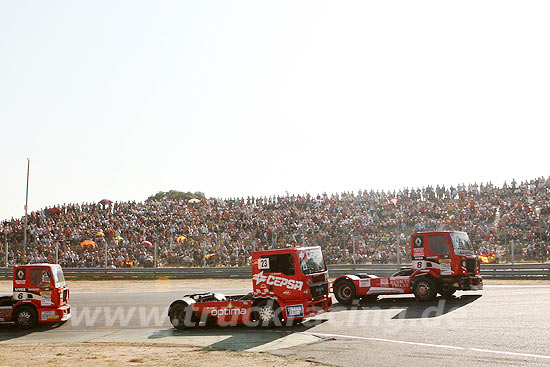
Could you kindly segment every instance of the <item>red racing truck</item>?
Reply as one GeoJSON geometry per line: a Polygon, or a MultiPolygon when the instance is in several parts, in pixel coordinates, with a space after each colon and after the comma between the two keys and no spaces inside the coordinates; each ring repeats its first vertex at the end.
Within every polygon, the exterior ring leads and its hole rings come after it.
{"type": "Polygon", "coordinates": [[[14,322],[19,328],[29,329],[40,323],[63,323],[71,317],[71,309],[69,303],[69,290],[66,284],[61,267],[55,264],[35,264],[15,266],[13,270],[13,295],[0,297],[0,323],[14,322]]]}
{"type": "Polygon", "coordinates": [[[321,248],[316,247],[300,247],[252,252],[252,270],[253,292],[245,295],[226,296],[222,294],[211,292],[186,295],[170,305],[168,312],[171,324],[176,328],[180,329],[202,325],[219,325],[278,326],[301,322],[304,319],[332,310],[332,299],[329,291],[328,272],[321,248]]]}
{"type": "Polygon", "coordinates": [[[438,293],[445,297],[449,297],[457,290],[480,290],[484,287],[480,271],[480,261],[470,242],[468,235],[464,232],[451,231],[449,232],[428,232],[412,234],[410,242],[412,261],[412,267],[402,269],[390,277],[379,277],[367,274],[345,275],[336,278],[333,283],[333,291],[336,298],[341,304],[351,304],[354,299],[375,299],[378,295],[401,294],[408,294],[413,293],[416,299],[422,301],[429,301],[435,299],[438,293]]]}

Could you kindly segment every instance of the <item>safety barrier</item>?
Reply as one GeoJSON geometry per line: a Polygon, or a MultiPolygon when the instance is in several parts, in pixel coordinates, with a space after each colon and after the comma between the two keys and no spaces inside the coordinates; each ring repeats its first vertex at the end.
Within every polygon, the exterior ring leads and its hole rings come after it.
{"type": "MultiPolygon", "coordinates": [[[[72,280],[128,280],[167,279],[204,279],[208,278],[221,279],[240,278],[244,279],[250,278],[251,272],[250,267],[205,267],[201,268],[185,267],[169,268],[115,268],[64,268],[65,279],[72,280]]],[[[481,270],[483,277],[487,279],[529,279],[550,280],[550,263],[518,263],[514,264],[483,264],[481,270]]],[[[345,274],[367,273],[379,276],[388,276],[407,264],[398,265],[394,264],[337,264],[329,266],[329,273],[332,278],[345,274]]],[[[12,280],[12,268],[0,268],[0,280],[12,280]]]]}

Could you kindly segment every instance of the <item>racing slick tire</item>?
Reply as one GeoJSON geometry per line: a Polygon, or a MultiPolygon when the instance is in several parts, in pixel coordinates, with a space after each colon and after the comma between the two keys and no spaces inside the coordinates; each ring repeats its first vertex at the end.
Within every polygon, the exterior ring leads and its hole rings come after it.
{"type": "Polygon", "coordinates": [[[36,326],[38,322],[38,316],[36,311],[33,307],[27,306],[21,306],[16,309],[14,315],[14,319],[15,323],[19,328],[24,329],[30,329],[36,326]]]}
{"type": "Polygon", "coordinates": [[[267,327],[282,326],[282,310],[276,302],[272,300],[263,300],[255,304],[255,309],[253,312],[253,319],[258,322],[258,326],[263,327],[267,327]]]}
{"type": "Polygon", "coordinates": [[[438,291],[437,283],[432,277],[423,276],[413,281],[412,289],[416,300],[421,301],[432,301],[436,298],[438,291]]]}
{"type": "Polygon", "coordinates": [[[196,324],[196,318],[194,313],[191,307],[183,303],[177,303],[171,307],[169,311],[169,316],[170,322],[173,327],[180,330],[195,326],[196,324]]]}
{"type": "Polygon", "coordinates": [[[346,280],[341,280],[337,282],[334,286],[334,294],[339,303],[346,305],[350,305],[356,297],[356,290],[354,285],[351,280],[345,279],[346,280]]]}
{"type": "Polygon", "coordinates": [[[452,298],[454,293],[456,292],[456,289],[452,288],[442,288],[439,292],[442,297],[448,299],[448,298],[452,298]]]}

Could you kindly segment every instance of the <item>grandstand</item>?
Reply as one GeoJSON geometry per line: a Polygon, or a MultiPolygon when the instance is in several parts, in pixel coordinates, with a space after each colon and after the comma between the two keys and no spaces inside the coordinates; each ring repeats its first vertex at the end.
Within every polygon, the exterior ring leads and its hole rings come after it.
{"type": "MultiPolygon", "coordinates": [[[[550,256],[548,217],[550,213],[550,178],[541,177],[519,183],[513,181],[498,187],[490,183],[462,185],[454,187],[437,186],[386,192],[364,190],[327,195],[291,195],[274,197],[227,199],[205,198],[201,200],[148,200],[144,202],[110,202],[58,205],[30,213],[28,218],[27,245],[23,244],[23,219],[5,220],[0,226],[0,241],[8,243],[8,264],[44,262],[55,262],[56,254],[62,267],[104,267],[107,252],[107,266],[153,266],[153,257],[156,246],[159,266],[247,266],[252,250],[297,245],[321,245],[329,263],[395,263],[398,257],[404,261],[408,258],[407,237],[415,231],[460,230],[468,232],[476,248],[482,253],[494,253],[497,261],[510,261],[511,244],[514,240],[515,261],[546,261],[550,256]],[[81,246],[85,240],[93,241],[95,245],[81,246]]],[[[5,247],[1,246],[0,258],[5,259],[5,247]]]]}

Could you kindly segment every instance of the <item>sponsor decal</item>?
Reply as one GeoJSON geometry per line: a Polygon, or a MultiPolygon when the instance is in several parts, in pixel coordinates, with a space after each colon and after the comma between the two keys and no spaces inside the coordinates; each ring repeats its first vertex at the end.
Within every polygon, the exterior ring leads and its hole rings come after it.
{"type": "Polygon", "coordinates": [[[388,279],[386,278],[381,278],[380,281],[380,285],[381,287],[385,287],[389,285],[388,279]]]}
{"type": "Polygon", "coordinates": [[[17,292],[22,292],[26,291],[26,288],[14,288],[14,291],[17,292]]]}
{"type": "Polygon", "coordinates": [[[51,300],[51,292],[41,292],[41,305],[44,306],[50,306],[53,304],[51,300]]]}
{"type": "Polygon", "coordinates": [[[405,278],[391,278],[390,281],[391,286],[397,288],[406,288],[410,285],[409,278],[407,277],[405,278]]]}
{"type": "Polygon", "coordinates": [[[359,287],[362,288],[367,288],[371,286],[371,279],[369,278],[367,279],[360,279],[359,282],[359,287]]]}
{"type": "Polygon", "coordinates": [[[7,318],[11,316],[12,311],[12,307],[10,306],[8,307],[4,307],[0,308],[0,317],[3,318],[7,318]]]}
{"type": "Polygon", "coordinates": [[[424,255],[424,248],[414,248],[413,251],[413,256],[416,257],[423,257],[424,255]]]}
{"type": "Polygon", "coordinates": [[[440,271],[441,275],[451,275],[453,272],[451,268],[451,260],[449,259],[443,259],[441,260],[440,261],[440,271]]]}
{"type": "Polygon", "coordinates": [[[23,285],[27,282],[24,280],[15,280],[15,284],[19,285],[23,285]]]}
{"type": "Polygon", "coordinates": [[[253,275],[253,280],[255,281],[255,285],[262,283],[262,287],[264,287],[263,284],[272,285],[275,287],[285,288],[292,290],[301,290],[303,286],[303,282],[298,280],[290,279],[278,276],[272,275],[266,276],[261,272],[253,275]]]}
{"type": "Polygon", "coordinates": [[[26,276],[26,270],[24,269],[19,269],[16,273],[16,279],[19,280],[25,280],[26,276]]]}
{"type": "Polygon", "coordinates": [[[59,317],[59,316],[55,314],[55,311],[42,311],[41,314],[41,320],[44,321],[51,319],[55,319],[59,317]]]}
{"type": "Polygon", "coordinates": [[[299,304],[300,305],[290,305],[285,307],[287,317],[291,318],[304,317],[304,309],[303,305],[299,304]]]}
{"type": "Polygon", "coordinates": [[[229,308],[214,309],[210,311],[210,315],[218,317],[221,316],[246,315],[247,311],[245,308],[233,308],[227,307],[229,308]]]}

